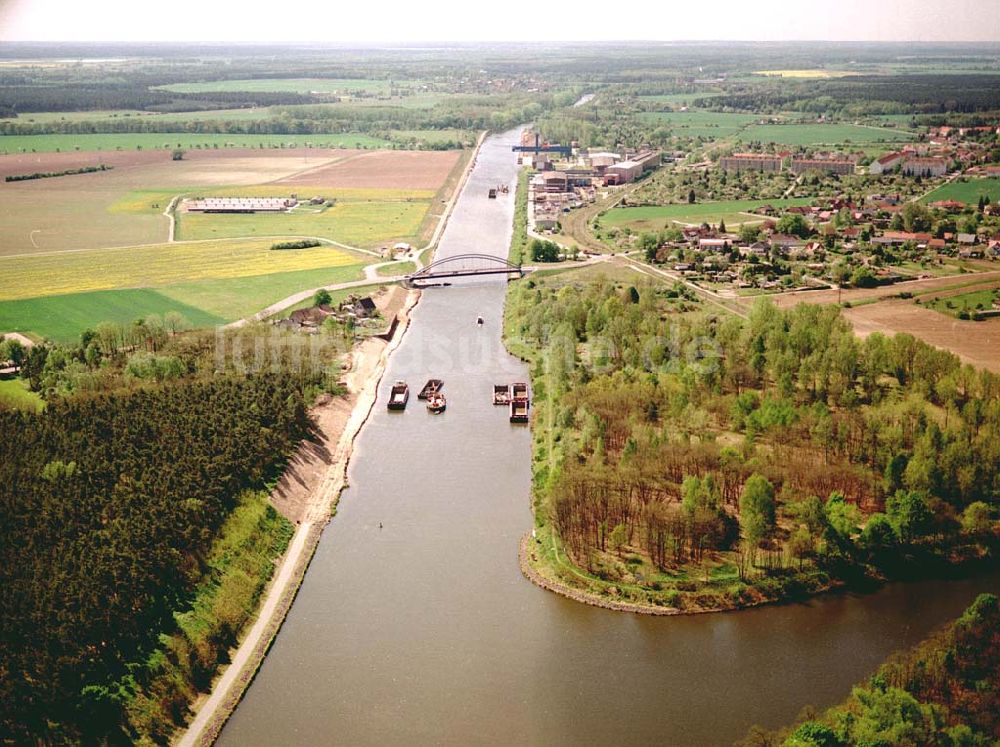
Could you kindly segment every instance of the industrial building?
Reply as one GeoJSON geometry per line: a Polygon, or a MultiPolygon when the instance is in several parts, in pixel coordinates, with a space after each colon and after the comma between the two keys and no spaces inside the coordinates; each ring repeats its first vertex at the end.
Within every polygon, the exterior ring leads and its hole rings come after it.
{"type": "Polygon", "coordinates": [[[189,212],[222,213],[283,212],[297,205],[298,201],[293,198],[275,198],[212,197],[184,201],[184,207],[189,212]]]}

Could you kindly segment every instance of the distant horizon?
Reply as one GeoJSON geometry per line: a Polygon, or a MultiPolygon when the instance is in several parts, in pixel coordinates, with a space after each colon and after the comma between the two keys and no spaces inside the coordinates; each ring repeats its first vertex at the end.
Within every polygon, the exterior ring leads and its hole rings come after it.
{"type": "Polygon", "coordinates": [[[32,39],[0,40],[3,44],[18,45],[86,45],[106,44],[110,45],[217,46],[309,46],[394,48],[399,47],[423,48],[444,46],[453,47],[504,46],[536,46],[549,44],[570,45],[602,45],[625,44],[633,46],[682,45],[686,46],[722,44],[774,46],[812,44],[835,45],[952,46],[1000,47],[1000,40],[953,39],[949,40],[904,39],[884,40],[860,39],[718,39],[628,39],[624,38],[580,39],[559,38],[543,39],[490,39],[468,40],[442,39],[409,40],[401,39],[316,40],[302,39],[276,40],[260,39],[149,39],[32,39]]]}
{"type": "Polygon", "coordinates": [[[457,0],[440,0],[418,7],[403,0],[385,0],[377,6],[350,4],[338,8],[325,0],[300,0],[291,13],[273,13],[274,5],[260,0],[217,0],[208,4],[199,0],[178,0],[151,18],[145,7],[130,0],[0,0],[0,42],[162,43],[352,43],[356,44],[461,43],[476,37],[480,43],[546,42],[550,43],[630,41],[652,43],[720,42],[859,43],[1000,43],[1000,5],[994,0],[953,0],[946,5],[934,0],[841,0],[834,13],[824,0],[801,0],[791,7],[781,0],[757,0],[750,6],[740,0],[715,0],[711,3],[650,8],[633,0],[617,3],[612,12],[598,14],[580,0],[552,0],[543,6],[516,0],[500,8],[493,7],[483,21],[470,15],[470,6],[457,0]]]}

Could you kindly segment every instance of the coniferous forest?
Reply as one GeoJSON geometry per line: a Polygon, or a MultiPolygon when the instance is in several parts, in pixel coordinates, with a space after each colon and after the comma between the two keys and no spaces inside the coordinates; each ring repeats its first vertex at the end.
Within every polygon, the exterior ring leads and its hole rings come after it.
{"type": "MultiPolygon", "coordinates": [[[[190,606],[192,591],[209,570],[210,551],[224,521],[243,500],[244,493],[271,478],[310,426],[305,397],[306,377],[274,374],[230,375],[65,398],[54,397],[40,415],[0,410],[0,474],[4,488],[0,505],[0,606],[3,610],[4,633],[0,642],[0,739],[21,743],[38,740],[49,742],[131,741],[137,736],[124,727],[123,711],[148,681],[152,668],[149,658],[165,633],[174,629],[173,614],[190,606]]],[[[199,670],[209,678],[216,662],[205,651],[174,649],[167,653],[186,671],[199,670]]],[[[154,706],[181,722],[183,702],[164,699],[154,706]]],[[[222,625],[216,635],[223,652],[237,632],[222,625]]]]}

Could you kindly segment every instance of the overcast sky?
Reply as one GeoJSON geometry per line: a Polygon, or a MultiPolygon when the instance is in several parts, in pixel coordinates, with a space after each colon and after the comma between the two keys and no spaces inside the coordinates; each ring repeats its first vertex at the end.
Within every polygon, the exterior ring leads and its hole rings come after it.
{"type": "Polygon", "coordinates": [[[162,4],[139,0],[0,0],[0,41],[376,41],[693,40],[783,40],[1000,41],[1000,0],[675,0],[630,0],[598,4],[590,0],[471,2],[467,0],[379,0],[371,2],[352,0],[298,0],[291,2],[252,0],[171,0],[162,4]]]}

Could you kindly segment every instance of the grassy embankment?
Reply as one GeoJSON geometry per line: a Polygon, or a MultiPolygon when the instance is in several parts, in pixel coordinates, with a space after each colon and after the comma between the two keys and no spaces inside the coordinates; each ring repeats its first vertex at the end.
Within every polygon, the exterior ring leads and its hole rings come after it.
{"type": "Polygon", "coordinates": [[[260,598],[276,567],[276,561],[285,550],[294,532],[293,525],[278,514],[270,504],[265,493],[249,491],[241,496],[239,504],[223,525],[206,561],[208,571],[196,588],[189,603],[175,613],[176,629],[161,634],[159,647],[149,655],[135,676],[137,687],[126,699],[125,710],[129,724],[141,741],[150,740],[160,743],[168,740],[175,728],[183,725],[188,706],[203,692],[208,690],[218,667],[227,661],[229,649],[235,646],[248,623],[252,621],[260,598]]]}

